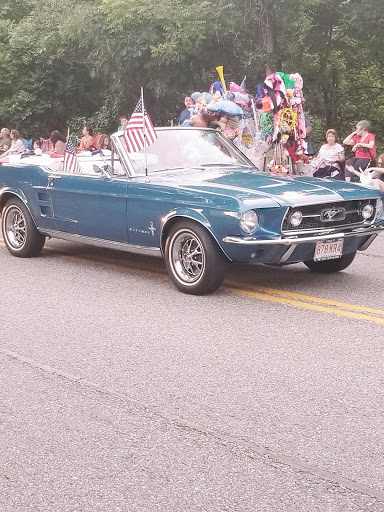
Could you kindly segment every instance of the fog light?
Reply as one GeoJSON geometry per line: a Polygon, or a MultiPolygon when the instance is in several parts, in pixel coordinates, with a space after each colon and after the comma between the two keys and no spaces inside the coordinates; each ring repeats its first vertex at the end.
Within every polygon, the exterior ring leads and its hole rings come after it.
{"type": "Polygon", "coordinates": [[[362,208],[361,213],[362,216],[365,220],[370,218],[373,214],[374,210],[374,208],[371,204],[367,204],[362,208]]]}
{"type": "Polygon", "coordinates": [[[303,215],[301,211],[297,211],[293,213],[292,213],[289,218],[290,223],[293,227],[297,227],[301,224],[303,217],[303,215]]]}

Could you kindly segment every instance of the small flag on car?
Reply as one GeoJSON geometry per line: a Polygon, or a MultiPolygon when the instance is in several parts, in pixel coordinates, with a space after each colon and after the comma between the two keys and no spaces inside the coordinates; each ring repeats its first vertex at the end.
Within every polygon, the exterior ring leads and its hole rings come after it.
{"type": "Polygon", "coordinates": [[[67,172],[78,173],[81,171],[80,167],[74,146],[70,138],[68,138],[64,154],[63,168],[63,172],[67,172]]]}
{"type": "Polygon", "coordinates": [[[145,147],[147,147],[154,143],[157,138],[157,135],[151,120],[144,106],[142,97],[138,102],[128,123],[123,136],[128,152],[132,153],[141,151],[145,147]]]}

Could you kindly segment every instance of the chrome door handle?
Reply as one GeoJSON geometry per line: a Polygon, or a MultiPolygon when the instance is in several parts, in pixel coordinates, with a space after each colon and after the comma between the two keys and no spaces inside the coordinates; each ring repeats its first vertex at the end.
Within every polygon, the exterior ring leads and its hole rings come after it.
{"type": "Polygon", "coordinates": [[[63,177],[60,175],[49,175],[48,178],[48,186],[53,186],[54,180],[56,179],[60,179],[63,177]]]}

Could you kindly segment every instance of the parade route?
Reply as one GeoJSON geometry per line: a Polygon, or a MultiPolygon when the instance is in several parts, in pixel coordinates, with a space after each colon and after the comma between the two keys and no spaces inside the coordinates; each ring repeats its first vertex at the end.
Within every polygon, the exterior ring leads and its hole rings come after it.
{"type": "Polygon", "coordinates": [[[360,254],[349,270],[334,276],[316,276],[298,264],[287,268],[234,266],[221,290],[211,296],[195,297],[181,294],[169,283],[162,260],[145,258],[50,239],[40,258],[22,259],[11,257],[0,241],[0,260],[3,272],[0,306],[2,325],[0,348],[1,425],[0,430],[0,512],[49,511],[190,511],[202,512],[272,510],[303,511],[383,511],[384,505],[381,411],[382,407],[383,303],[380,295],[383,242],[380,237],[368,252],[360,254]]]}

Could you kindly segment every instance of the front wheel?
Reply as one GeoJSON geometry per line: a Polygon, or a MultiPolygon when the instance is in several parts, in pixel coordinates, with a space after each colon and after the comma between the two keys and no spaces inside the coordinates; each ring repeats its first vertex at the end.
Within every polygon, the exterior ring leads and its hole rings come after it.
{"type": "Polygon", "coordinates": [[[179,290],[185,293],[197,295],[203,295],[211,293],[217,290],[224,280],[227,260],[215,241],[205,229],[205,228],[192,221],[182,221],[173,226],[170,231],[167,238],[165,248],[165,259],[168,272],[172,281],[179,290]]]}
{"type": "Polygon", "coordinates": [[[45,241],[45,237],[39,233],[29,212],[24,203],[18,198],[15,197],[7,201],[2,213],[2,227],[3,237],[6,247],[12,255],[19,257],[28,257],[37,256],[42,251],[45,241]]]}
{"type": "Polygon", "coordinates": [[[341,271],[345,269],[350,266],[354,259],[356,255],[356,251],[354,252],[342,255],[340,258],[321,261],[315,261],[311,260],[303,262],[311,271],[321,273],[333,273],[341,271]]]}

